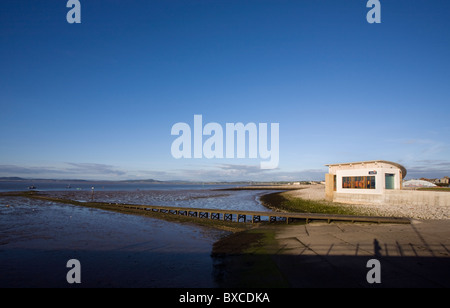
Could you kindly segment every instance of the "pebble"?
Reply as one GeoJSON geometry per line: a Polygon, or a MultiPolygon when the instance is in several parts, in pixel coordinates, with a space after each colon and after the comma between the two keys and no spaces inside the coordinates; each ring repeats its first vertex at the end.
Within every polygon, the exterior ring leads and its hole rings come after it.
{"type": "MultiPolygon", "coordinates": [[[[387,216],[406,217],[416,219],[422,219],[426,220],[430,219],[446,220],[450,219],[450,206],[440,206],[438,205],[434,206],[420,205],[422,206],[400,205],[385,204],[359,205],[355,204],[349,205],[342,204],[343,206],[347,206],[366,213],[373,216],[387,216]]],[[[321,200],[325,199],[325,194],[324,185],[313,185],[304,189],[288,192],[292,196],[306,199],[321,200]]]]}
{"type": "Polygon", "coordinates": [[[450,208],[443,206],[420,206],[412,207],[408,205],[396,205],[381,204],[377,205],[350,205],[353,207],[370,213],[370,215],[379,216],[387,216],[406,217],[418,219],[424,219],[426,220],[431,219],[446,220],[450,219],[450,208]]]}

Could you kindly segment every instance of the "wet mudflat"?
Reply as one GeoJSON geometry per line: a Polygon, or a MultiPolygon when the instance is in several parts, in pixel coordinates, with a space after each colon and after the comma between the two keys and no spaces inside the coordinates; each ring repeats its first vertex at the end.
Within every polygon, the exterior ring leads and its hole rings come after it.
{"type": "Polygon", "coordinates": [[[76,259],[81,263],[81,287],[215,287],[212,260],[210,256],[212,244],[226,232],[191,225],[172,223],[147,217],[128,215],[96,209],[23,198],[4,197],[0,199],[0,287],[74,287],[66,281],[66,275],[69,270],[66,266],[67,260],[76,259]]]}

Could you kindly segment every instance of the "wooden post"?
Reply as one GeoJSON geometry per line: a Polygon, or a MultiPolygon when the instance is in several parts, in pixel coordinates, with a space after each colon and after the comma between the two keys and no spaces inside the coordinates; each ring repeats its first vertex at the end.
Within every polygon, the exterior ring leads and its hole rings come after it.
{"type": "Polygon", "coordinates": [[[328,201],[333,201],[334,195],[334,187],[335,185],[334,174],[325,174],[325,199],[328,201]]]}

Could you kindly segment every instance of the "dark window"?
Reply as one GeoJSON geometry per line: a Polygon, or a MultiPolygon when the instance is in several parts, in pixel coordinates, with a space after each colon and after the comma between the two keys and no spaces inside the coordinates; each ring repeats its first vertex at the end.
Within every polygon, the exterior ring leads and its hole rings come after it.
{"type": "Polygon", "coordinates": [[[358,176],[356,177],[343,177],[342,180],[342,188],[359,189],[375,189],[375,176],[358,176]]]}

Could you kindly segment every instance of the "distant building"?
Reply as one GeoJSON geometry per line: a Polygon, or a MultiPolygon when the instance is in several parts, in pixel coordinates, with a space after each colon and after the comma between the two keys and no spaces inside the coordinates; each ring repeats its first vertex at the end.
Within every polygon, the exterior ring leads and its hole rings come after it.
{"type": "Polygon", "coordinates": [[[447,176],[444,177],[440,179],[438,179],[434,182],[437,184],[441,184],[446,185],[448,186],[450,183],[450,178],[447,176]]]}
{"type": "Polygon", "coordinates": [[[352,196],[361,195],[383,195],[386,190],[400,190],[402,187],[402,181],[408,171],[402,165],[392,162],[381,160],[375,160],[373,161],[367,161],[347,163],[331,164],[325,166],[329,166],[329,172],[326,176],[326,199],[333,201],[337,198],[352,200],[352,196]]]}
{"type": "Polygon", "coordinates": [[[448,186],[450,183],[450,178],[447,176],[444,177],[440,179],[436,179],[420,178],[420,180],[425,181],[427,181],[431,183],[435,184],[439,186],[448,186]]]}

